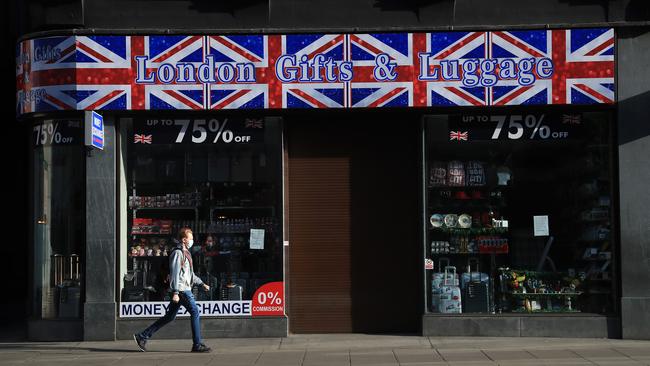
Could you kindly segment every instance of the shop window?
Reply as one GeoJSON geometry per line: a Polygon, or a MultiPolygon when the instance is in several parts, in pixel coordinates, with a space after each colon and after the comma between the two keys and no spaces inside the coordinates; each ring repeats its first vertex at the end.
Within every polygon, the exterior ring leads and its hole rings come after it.
{"type": "MultiPolygon", "coordinates": [[[[186,117],[164,119],[146,118],[130,121],[124,128],[126,168],[126,195],[127,238],[122,248],[121,297],[122,304],[160,302],[166,305],[172,296],[169,290],[169,255],[178,242],[178,232],[183,227],[191,227],[194,237],[194,244],[191,249],[195,273],[212,288],[207,292],[196,286],[193,291],[198,302],[211,305],[200,306],[204,316],[235,315],[252,315],[248,304],[263,286],[283,281],[282,240],[282,186],[281,123],[278,119],[238,117],[186,117]],[[234,311],[229,307],[220,307],[226,302],[238,303],[245,308],[234,311]]],[[[121,306],[121,316],[160,316],[150,307],[132,306],[121,306]]],[[[277,291],[267,291],[256,301],[278,305],[283,301],[277,291]]]]}
{"type": "Polygon", "coordinates": [[[31,144],[32,158],[31,181],[32,188],[31,211],[33,229],[32,234],[32,283],[31,295],[33,307],[31,311],[34,318],[50,319],[77,318],[81,316],[85,235],[85,159],[83,143],[83,128],[81,120],[41,120],[34,124],[31,144]]]}
{"type": "Polygon", "coordinates": [[[486,113],[428,117],[425,123],[426,145],[426,225],[427,305],[429,313],[588,313],[609,314],[614,312],[615,236],[612,231],[613,212],[612,151],[609,113],[527,111],[516,113],[486,113]]]}

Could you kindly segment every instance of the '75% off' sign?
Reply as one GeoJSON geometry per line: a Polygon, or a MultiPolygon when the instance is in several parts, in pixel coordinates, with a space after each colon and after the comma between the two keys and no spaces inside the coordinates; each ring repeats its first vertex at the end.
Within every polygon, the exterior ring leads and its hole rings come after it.
{"type": "Polygon", "coordinates": [[[520,114],[512,115],[473,115],[451,116],[449,126],[450,140],[467,141],[472,140],[476,141],[487,140],[565,140],[575,136],[577,131],[581,124],[581,116],[577,116],[541,114],[537,115],[531,114],[524,115],[520,114]],[[462,139],[457,137],[462,135],[462,139]]]}

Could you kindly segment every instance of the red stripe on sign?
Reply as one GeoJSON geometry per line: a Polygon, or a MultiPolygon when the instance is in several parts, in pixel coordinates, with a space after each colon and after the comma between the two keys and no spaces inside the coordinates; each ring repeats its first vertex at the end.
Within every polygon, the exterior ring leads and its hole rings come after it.
{"type": "Polygon", "coordinates": [[[87,110],[92,110],[99,109],[99,106],[109,101],[119,95],[123,93],[123,91],[122,90],[118,90],[112,92],[85,108],[87,110]]]}
{"type": "Polygon", "coordinates": [[[100,60],[107,63],[111,62],[111,60],[100,53],[82,43],[78,41],[76,43],[77,48],[81,49],[82,50],[100,60]]]}
{"type": "Polygon", "coordinates": [[[73,43],[72,45],[61,51],[60,56],[57,60],[49,60],[45,63],[50,64],[52,64],[57,62],[60,60],[65,59],[68,55],[70,53],[74,52],[76,48],[76,44],[73,43]]]}
{"type": "Polygon", "coordinates": [[[594,56],[601,52],[602,51],[609,48],[614,45],[614,39],[612,38],[607,41],[599,46],[595,48],[591,51],[587,53],[586,52],[586,56],[594,56]]]}
{"type": "Polygon", "coordinates": [[[271,35],[267,37],[268,43],[267,50],[268,48],[268,66],[265,70],[265,74],[267,77],[268,83],[268,108],[273,109],[279,109],[283,108],[282,99],[282,82],[277,78],[275,69],[277,60],[282,54],[282,36],[278,35],[271,35]]]}
{"type": "Polygon", "coordinates": [[[589,87],[583,84],[575,84],[574,86],[582,91],[586,93],[590,96],[594,97],[603,103],[611,103],[614,101],[600,93],[592,88],[589,87]]]}
{"type": "Polygon", "coordinates": [[[468,36],[457,44],[446,51],[436,56],[435,59],[443,59],[448,56],[452,54],[469,43],[478,38],[482,36],[486,36],[484,32],[474,32],[474,33],[468,36]]]}
{"type": "Polygon", "coordinates": [[[45,95],[45,99],[46,99],[57,106],[64,110],[71,110],[72,108],[68,105],[56,98],[48,94],[49,95],[45,95]]]}
{"type": "MultiPolygon", "coordinates": [[[[131,66],[127,75],[128,84],[131,84],[131,97],[130,104],[131,110],[142,110],[146,109],[145,102],[145,95],[146,91],[144,85],[136,83],[135,81],[137,77],[137,63],[134,56],[140,56],[145,54],[144,36],[130,36],[129,39],[131,47],[132,58],[131,59],[131,66]]],[[[147,69],[148,74],[149,69],[147,69]]]]}
{"type": "Polygon", "coordinates": [[[307,57],[312,58],[316,55],[322,53],[326,50],[330,49],[340,44],[341,48],[343,46],[342,44],[344,36],[340,35],[335,38],[329,42],[312,52],[307,57]]]}
{"type": "Polygon", "coordinates": [[[259,57],[248,52],[240,46],[235,44],[226,38],[222,36],[211,36],[210,38],[228,48],[229,49],[234,51],[245,58],[253,62],[259,62],[263,61],[259,57]]]}
{"type": "Polygon", "coordinates": [[[249,90],[241,90],[235,93],[234,93],[230,96],[218,104],[212,107],[212,109],[222,109],[226,106],[242,96],[245,95],[251,91],[249,90]]]}
{"type": "Polygon", "coordinates": [[[193,36],[179,44],[172,49],[152,60],[150,61],[153,62],[162,62],[168,59],[179,51],[191,44],[202,38],[201,36],[193,36]]]}
{"type": "Polygon", "coordinates": [[[544,55],[536,50],[519,41],[515,38],[511,36],[504,32],[493,32],[492,34],[497,36],[507,41],[535,57],[544,57],[544,55]]]}
{"type": "Polygon", "coordinates": [[[289,91],[305,99],[311,103],[317,105],[319,109],[320,108],[328,108],[328,106],[311,96],[298,89],[289,89],[289,91]]]}
{"type": "Polygon", "coordinates": [[[403,87],[394,90],[385,95],[374,102],[368,105],[368,108],[372,108],[377,107],[390,99],[396,95],[397,95],[407,89],[403,87]]]}
{"type": "Polygon", "coordinates": [[[414,73],[412,77],[413,87],[413,106],[418,107],[427,106],[427,84],[419,79],[417,74],[421,67],[419,54],[426,52],[426,33],[414,33],[412,36],[412,48],[413,46],[412,54],[414,64],[412,68],[414,73]]]}
{"type": "Polygon", "coordinates": [[[196,102],[173,90],[164,90],[165,93],[171,96],[180,101],[184,104],[188,106],[192,109],[197,110],[203,109],[203,106],[198,106],[197,107],[196,102]]]}
{"type": "Polygon", "coordinates": [[[500,106],[505,105],[519,96],[527,91],[533,87],[529,86],[527,87],[520,87],[514,92],[510,94],[506,97],[502,99],[501,99],[497,102],[494,104],[500,106]]]}
{"type": "Polygon", "coordinates": [[[351,40],[358,44],[369,51],[375,54],[375,56],[376,56],[383,53],[383,54],[387,54],[390,58],[392,60],[396,59],[393,57],[384,50],[382,50],[376,47],[365,41],[356,35],[351,35],[351,40]]]}
{"type": "Polygon", "coordinates": [[[406,82],[410,83],[417,77],[414,73],[413,66],[395,66],[392,72],[398,76],[393,80],[379,81],[375,78],[374,74],[375,66],[353,66],[353,76],[352,83],[373,82],[406,82]]]}
{"type": "Polygon", "coordinates": [[[552,33],[553,56],[554,72],[552,76],[552,104],[566,104],[566,85],[567,71],[566,52],[567,54],[566,45],[566,30],[553,30],[552,33]]]}
{"type": "Polygon", "coordinates": [[[485,104],[484,103],[477,101],[473,96],[469,96],[463,93],[457,89],[453,87],[446,87],[447,90],[465,100],[475,106],[482,106],[485,104]]]}

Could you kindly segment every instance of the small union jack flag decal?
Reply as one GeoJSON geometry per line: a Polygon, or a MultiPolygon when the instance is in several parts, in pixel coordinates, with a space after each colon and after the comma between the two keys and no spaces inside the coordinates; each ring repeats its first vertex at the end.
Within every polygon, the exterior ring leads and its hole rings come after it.
{"type": "Polygon", "coordinates": [[[134,139],[134,143],[138,144],[152,144],[152,135],[135,134],[134,139]]]}
{"type": "Polygon", "coordinates": [[[262,129],[264,128],[264,123],[263,119],[256,119],[246,118],[245,121],[245,128],[249,128],[262,129]]]}
{"type": "Polygon", "coordinates": [[[450,134],[450,141],[455,141],[453,140],[460,141],[467,141],[468,139],[468,133],[467,131],[463,132],[459,131],[451,131],[450,134]]]}

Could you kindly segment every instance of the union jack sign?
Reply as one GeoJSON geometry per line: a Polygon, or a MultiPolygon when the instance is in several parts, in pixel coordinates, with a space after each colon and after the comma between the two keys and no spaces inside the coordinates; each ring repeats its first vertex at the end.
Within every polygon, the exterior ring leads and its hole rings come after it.
{"type": "Polygon", "coordinates": [[[615,99],[614,61],[615,33],[610,27],[589,29],[469,32],[342,34],[240,35],[71,36],[51,37],[26,40],[16,46],[17,114],[57,110],[177,110],[332,108],[482,106],[613,103],[615,99]]]}
{"type": "Polygon", "coordinates": [[[468,139],[468,133],[467,131],[463,132],[459,131],[451,131],[450,134],[450,141],[455,141],[453,140],[460,141],[467,141],[468,139]]]}
{"type": "Polygon", "coordinates": [[[139,144],[152,144],[152,135],[135,134],[134,137],[134,143],[139,144]]]}

